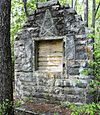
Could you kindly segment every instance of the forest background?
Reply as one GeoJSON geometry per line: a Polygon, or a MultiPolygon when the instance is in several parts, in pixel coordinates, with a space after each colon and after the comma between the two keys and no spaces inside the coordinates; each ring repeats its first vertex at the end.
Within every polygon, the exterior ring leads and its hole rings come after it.
{"type": "MultiPolygon", "coordinates": [[[[93,90],[96,91],[96,97],[95,102],[97,102],[97,104],[91,104],[88,106],[87,107],[87,111],[91,113],[90,115],[94,115],[94,108],[99,109],[100,111],[100,102],[99,104],[100,98],[100,65],[100,0],[59,0],[59,2],[63,5],[69,4],[74,9],[77,11],[77,14],[81,15],[86,25],[90,31],[91,34],[88,34],[88,38],[92,38],[93,40],[93,45],[94,53],[93,57],[94,57],[93,61],[90,62],[89,68],[93,68],[94,80],[91,81],[90,86],[93,87],[93,90]]],[[[13,51],[14,43],[14,37],[18,31],[19,30],[20,30],[27,19],[27,16],[25,12],[25,7],[27,7],[28,16],[34,9],[35,11],[36,7],[37,1],[42,2],[47,0],[12,0],[11,5],[11,36],[10,41],[11,39],[12,56],[12,61],[13,67],[14,69],[14,49],[13,51]],[[27,4],[25,4],[25,1],[27,1],[27,4]]],[[[74,106],[75,113],[76,112],[78,111],[77,107],[74,106]]],[[[87,74],[89,70],[87,71],[83,72],[86,74],[87,74]]],[[[79,109],[79,111],[82,110],[83,107],[79,109]]],[[[72,114],[74,115],[78,115],[77,112],[76,114],[72,114]]],[[[13,72],[14,74],[14,70],[13,68],[13,72]]],[[[1,106],[0,106],[1,108],[3,107],[1,106]]],[[[67,105],[68,107],[68,104],[67,105]]]]}

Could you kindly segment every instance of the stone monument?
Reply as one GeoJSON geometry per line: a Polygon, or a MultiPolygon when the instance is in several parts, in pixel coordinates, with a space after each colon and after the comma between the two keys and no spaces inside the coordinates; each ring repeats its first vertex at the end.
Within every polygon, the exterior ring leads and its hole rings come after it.
{"type": "Polygon", "coordinates": [[[50,0],[50,1],[39,3],[37,5],[37,9],[30,14],[22,29],[18,32],[16,37],[15,38],[14,46],[15,74],[15,85],[16,97],[21,99],[25,99],[27,97],[35,100],[48,102],[52,103],[53,102],[62,102],[64,101],[73,102],[77,104],[82,104],[91,102],[93,98],[89,93],[89,83],[92,79],[93,78],[92,74],[84,75],[84,70],[87,70],[88,61],[92,59],[92,48],[87,46],[88,42],[89,42],[86,35],[85,26],[80,15],[77,14],[75,10],[74,10],[68,5],[63,6],[56,0],[50,0]]]}

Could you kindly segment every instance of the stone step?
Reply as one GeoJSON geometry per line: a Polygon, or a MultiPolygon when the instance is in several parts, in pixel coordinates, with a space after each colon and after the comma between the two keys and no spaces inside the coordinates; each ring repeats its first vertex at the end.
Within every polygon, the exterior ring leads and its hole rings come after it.
{"type": "Polygon", "coordinates": [[[26,108],[17,107],[19,108],[15,108],[15,112],[14,115],[38,115],[40,114],[27,110],[24,109],[26,108]]]}

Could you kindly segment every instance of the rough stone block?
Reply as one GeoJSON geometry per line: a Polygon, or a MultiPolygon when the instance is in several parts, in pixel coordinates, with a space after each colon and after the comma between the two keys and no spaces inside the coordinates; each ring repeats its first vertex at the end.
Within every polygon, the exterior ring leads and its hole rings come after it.
{"type": "Polygon", "coordinates": [[[38,2],[37,4],[37,8],[44,8],[49,7],[54,5],[58,5],[58,0],[51,0],[47,2],[38,2]]]}
{"type": "Polygon", "coordinates": [[[72,8],[68,9],[66,9],[66,12],[69,14],[76,14],[76,11],[72,8]]]}
{"type": "Polygon", "coordinates": [[[67,97],[67,101],[74,103],[78,103],[76,102],[80,103],[78,102],[82,103],[85,103],[85,98],[83,97],[78,96],[80,95],[74,96],[76,95],[68,95],[67,97]]]}
{"type": "Polygon", "coordinates": [[[66,43],[65,50],[65,55],[66,59],[74,59],[75,57],[75,47],[74,36],[70,35],[69,34],[66,38],[66,42],[65,45],[66,43]]]}
{"type": "Polygon", "coordinates": [[[19,81],[31,82],[33,79],[33,73],[31,72],[26,72],[28,73],[22,72],[15,72],[16,78],[16,79],[19,78],[21,80],[19,81]]]}
{"type": "Polygon", "coordinates": [[[86,60],[87,59],[87,55],[86,52],[82,51],[78,51],[77,53],[76,51],[76,59],[79,60],[86,60]]]}
{"type": "Polygon", "coordinates": [[[79,68],[73,68],[69,67],[68,70],[68,74],[73,75],[79,75],[79,68]]]}
{"type": "Polygon", "coordinates": [[[58,88],[61,84],[61,79],[57,79],[55,82],[55,86],[58,86],[58,88]]]}
{"type": "Polygon", "coordinates": [[[82,88],[86,88],[87,87],[87,83],[84,83],[80,82],[76,84],[76,87],[82,88]]]}

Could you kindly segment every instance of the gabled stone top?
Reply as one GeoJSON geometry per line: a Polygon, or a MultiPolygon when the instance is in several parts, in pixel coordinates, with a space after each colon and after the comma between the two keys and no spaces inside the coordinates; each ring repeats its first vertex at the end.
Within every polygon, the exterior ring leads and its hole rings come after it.
{"type": "Polygon", "coordinates": [[[59,1],[57,0],[48,0],[50,1],[42,2],[38,2],[37,5],[37,9],[32,12],[29,16],[23,27],[23,29],[29,28],[33,28],[32,31],[32,37],[36,37],[49,36],[65,36],[67,34],[77,34],[75,33],[79,34],[84,33],[84,24],[82,20],[82,17],[78,15],[77,15],[76,11],[67,4],[65,5],[60,5],[59,1]]]}
{"type": "Polygon", "coordinates": [[[70,4],[62,5],[60,4],[58,0],[49,0],[51,1],[43,2],[39,2],[36,4],[36,8],[38,8],[32,12],[31,13],[29,16],[41,14],[39,13],[43,13],[48,9],[52,11],[58,11],[60,13],[64,12],[68,14],[77,14],[75,10],[68,5],[70,4]]]}

